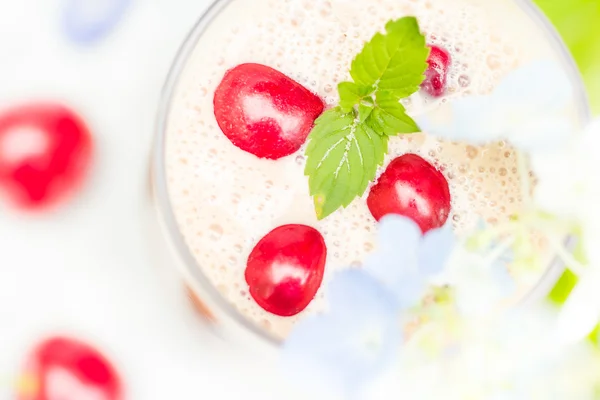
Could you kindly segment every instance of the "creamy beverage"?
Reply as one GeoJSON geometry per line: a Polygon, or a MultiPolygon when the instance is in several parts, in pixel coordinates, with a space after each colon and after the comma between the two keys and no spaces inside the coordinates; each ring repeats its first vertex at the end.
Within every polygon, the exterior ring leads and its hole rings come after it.
{"type": "MultiPolygon", "coordinates": [[[[254,63],[270,67],[289,77],[320,98],[326,108],[338,103],[337,83],[350,79],[349,70],[352,60],[377,31],[382,31],[387,21],[407,16],[416,17],[429,46],[442,49],[447,65],[442,86],[420,91],[403,101],[409,115],[415,117],[453,98],[490,92],[506,74],[531,61],[541,59],[558,60],[558,56],[539,27],[511,0],[233,0],[210,25],[197,44],[181,75],[168,117],[166,136],[166,170],[170,199],[182,234],[200,269],[228,301],[246,317],[276,337],[284,337],[296,320],[323,307],[323,291],[329,276],[337,270],[358,265],[376,246],[376,221],[367,203],[369,189],[346,208],[340,208],[325,219],[318,220],[304,171],[306,162],[304,151],[306,144],[290,155],[276,159],[261,158],[234,145],[223,132],[215,116],[215,92],[229,70],[241,64],[254,63]],[[292,316],[276,315],[263,309],[251,296],[245,274],[249,256],[259,241],[273,229],[288,224],[302,224],[316,229],[323,237],[327,252],[323,282],[314,300],[301,312],[292,316]]],[[[394,159],[409,153],[419,155],[441,173],[449,188],[451,203],[448,219],[459,233],[473,227],[481,217],[491,224],[503,222],[522,207],[521,185],[516,152],[505,142],[483,147],[441,142],[425,133],[392,137],[380,176],[394,159]]],[[[258,98],[250,98],[244,105],[247,116],[269,116],[291,130],[296,128],[297,120],[288,120],[258,98]]]]}

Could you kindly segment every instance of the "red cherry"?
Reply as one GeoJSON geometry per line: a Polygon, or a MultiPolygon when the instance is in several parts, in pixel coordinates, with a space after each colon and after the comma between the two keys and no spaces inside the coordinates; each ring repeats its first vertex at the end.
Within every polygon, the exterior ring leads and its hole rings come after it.
{"type": "Polygon", "coordinates": [[[215,116],[222,131],[235,146],[260,158],[277,159],[287,156],[299,150],[304,143],[314,124],[315,119],[323,112],[324,106],[322,100],[298,83],[281,73],[267,66],[256,64],[242,64],[228,71],[215,92],[214,101],[215,116]]]}
{"type": "Polygon", "coordinates": [[[0,187],[4,190],[15,205],[24,209],[35,210],[53,206],[67,199],[82,183],[91,163],[92,149],[92,139],[88,128],[79,116],[67,108],[57,104],[42,103],[20,106],[7,110],[0,115],[0,187]]]}
{"type": "Polygon", "coordinates": [[[429,57],[427,61],[429,66],[425,73],[425,79],[421,86],[428,94],[434,97],[439,97],[444,94],[446,87],[448,71],[451,63],[451,58],[449,53],[445,50],[432,44],[429,57]]]}
{"type": "Polygon", "coordinates": [[[448,184],[444,176],[429,163],[417,155],[413,154],[407,154],[393,160],[379,179],[376,185],[372,187],[367,200],[368,206],[374,218],[378,221],[388,214],[399,214],[413,219],[420,227],[423,233],[442,226],[446,223],[450,212],[451,198],[448,184]]]}
{"type": "Polygon", "coordinates": [[[305,309],[315,296],[322,282],[326,257],[326,246],[322,236],[316,229],[302,225],[284,225],[273,230],[260,240],[249,256],[245,276],[251,295],[262,308],[271,313],[281,316],[293,316],[305,309]]]}
{"type": "Polygon", "coordinates": [[[22,375],[22,384],[17,397],[18,400],[118,400],[122,399],[122,386],[119,376],[113,367],[105,357],[92,347],[78,340],[62,337],[52,337],[39,344],[30,355],[22,375]]]}

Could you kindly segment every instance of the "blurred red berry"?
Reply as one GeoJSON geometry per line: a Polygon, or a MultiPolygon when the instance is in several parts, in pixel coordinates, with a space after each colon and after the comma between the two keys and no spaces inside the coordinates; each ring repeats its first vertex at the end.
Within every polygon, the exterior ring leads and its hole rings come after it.
{"type": "Polygon", "coordinates": [[[0,188],[14,205],[21,209],[32,210],[46,209],[67,200],[81,185],[90,167],[93,149],[92,137],[88,128],[82,119],[71,110],[61,105],[49,103],[37,103],[16,107],[0,112],[0,188]]]}
{"type": "Polygon", "coordinates": [[[17,396],[17,400],[121,400],[123,390],[121,381],[116,371],[109,361],[97,350],[89,345],[74,339],[63,337],[54,337],[41,342],[28,357],[25,367],[21,374],[21,383],[17,396]]]}

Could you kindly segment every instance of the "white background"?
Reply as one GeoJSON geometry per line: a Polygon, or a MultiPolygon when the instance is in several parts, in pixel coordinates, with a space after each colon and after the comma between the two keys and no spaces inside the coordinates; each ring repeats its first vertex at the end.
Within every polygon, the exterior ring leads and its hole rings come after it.
{"type": "Polygon", "coordinates": [[[209,0],[135,0],[120,24],[101,43],[85,47],[73,45],[62,33],[59,19],[63,0],[1,0],[0,9],[0,107],[32,99],[55,99],[65,102],[83,115],[94,131],[97,149],[94,171],[83,193],[56,214],[32,216],[20,214],[0,204],[0,399],[11,399],[11,383],[29,346],[44,335],[59,332],[71,333],[95,343],[112,358],[124,377],[129,399],[292,399],[290,391],[275,384],[279,380],[273,372],[259,366],[258,361],[242,358],[241,354],[206,331],[190,307],[177,274],[166,255],[156,251],[162,248],[162,239],[157,231],[149,197],[148,166],[155,114],[161,87],[176,50],[195,21],[209,4],[209,0]]]}

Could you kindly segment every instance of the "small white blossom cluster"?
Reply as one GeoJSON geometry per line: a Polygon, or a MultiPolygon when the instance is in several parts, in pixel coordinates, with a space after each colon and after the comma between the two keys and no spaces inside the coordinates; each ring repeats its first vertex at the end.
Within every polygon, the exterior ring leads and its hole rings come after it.
{"type": "Polygon", "coordinates": [[[600,398],[600,350],[588,337],[600,320],[600,170],[595,152],[600,149],[600,120],[592,123],[580,133],[563,111],[572,100],[572,85],[561,69],[551,62],[537,62],[513,73],[490,95],[460,99],[450,102],[440,115],[427,115],[418,122],[425,131],[442,139],[477,144],[506,140],[520,152],[524,205],[523,212],[501,226],[480,226],[471,235],[455,239],[449,226],[430,232],[421,239],[415,224],[396,215],[382,220],[379,231],[380,250],[366,260],[363,270],[342,273],[332,281],[332,313],[300,322],[284,348],[284,358],[293,366],[303,365],[303,383],[317,380],[331,388],[332,381],[344,398],[384,400],[396,397],[419,400],[591,400],[600,398]],[[542,299],[523,303],[512,276],[540,262],[537,250],[529,245],[532,232],[539,233],[559,260],[577,276],[578,281],[562,308],[542,299]],[[575,239],[581,252],[575,253],[563,244],[567,236],[575,239]],[[530,186],[529,169],[537,177],[535,186],[530,186]],[[392,244],[403,242],[402,250],[392,244]]]}

